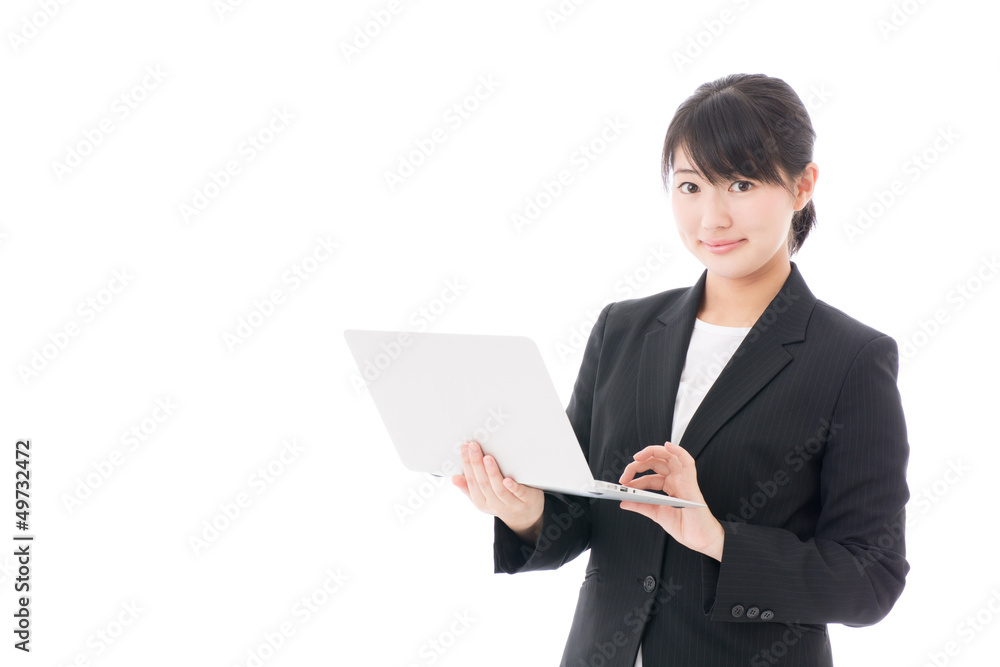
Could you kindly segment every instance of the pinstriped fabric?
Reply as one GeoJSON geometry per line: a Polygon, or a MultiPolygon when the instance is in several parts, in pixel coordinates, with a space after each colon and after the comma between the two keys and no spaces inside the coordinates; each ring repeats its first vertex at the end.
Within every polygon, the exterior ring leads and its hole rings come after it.
{"type": "MultiPolygon", "coordinates": [[[[591,550],[562,664],[632,667],[641,639],[644,665],[831,665],[826,623],[865,625],[881,620],[901,593],[907,571],[903,533],[903,508],[909,495],[904,477],[909,447],[896,379],[898,368],[895,341],[812,296],[793,261],[790,276],[711,387],[691,419],[681,443],[697,460],[699,482],[707,503],[727,531],[722,564],[677,544],[656,524],[611,502],[546,493],[543,532],[536,544],[523,544],[500,520],[495,521],[494,570],[507,573],[555,568],[591,550]]],[[[636,450],[669,439],[675,395],[706,277],[705,271],[693,287],[606,305],[591,332],[567,413],[596,478],[615,481],[636,450]]]]}

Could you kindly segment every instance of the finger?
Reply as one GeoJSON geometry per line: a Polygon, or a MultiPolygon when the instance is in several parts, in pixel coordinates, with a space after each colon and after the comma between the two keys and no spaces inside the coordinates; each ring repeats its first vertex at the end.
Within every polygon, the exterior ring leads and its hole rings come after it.
{"type": "Polygon", "coordinates": [[[505,486],[509,489],[512,494],[518,498],[522,502],[527,502],[528,500],[529,486],[521,484],[517,482],[512,478],[506,477],[503,481],[505,486]]]}
{"type": "Polygon", "coordinates": [[[461,448],[462,466],[467,488],[471,499],[476,507],[481,508],[485,508],[486,504],[485,498],[475,478],[469,450],[469,443],[464,443],[461,448]]]}
{"type": "Polygon", "coordinates": [[[487,504],[495,502],[495,494],[492,489],[488,474],[483,463],[483,452],[478,442],[472,441],[469,447],[469,457],[475,481],[479,489],[487,504]]]}
{"type": "Polygon", "coordinates": [[[683,461],[677,456],[669,453],[663,460],[663,463],[668,472],[665,476],[664,490],[672,494],[676,485],[689,483],[693,480],[689,477],[693,472],[693,467],[685,465],[683,461]]]}
{"type": "Polygon", "coordinates": [[[636,460],[644,460],[664,451],[662,445],[649,445],[638,451],[632,456],[636,460]]]}
{"type": "Polygon", "coordinates": [[[627,485],[635,488],[663,490],[670,495],[675,495],[677,484],[682,483],[687,472],[677,456],[670,454],[664,454],[665,458],[651,458],[641,462],[634,462],[629,464],[619,481],[620,484],[627,485]],[[654,474],[650,474],[635,478],[634,474],[645,470],[652,470],[654,474]]]}
{"type": "Polygon", "coordinates": [[[504,484],[504,478],[500,471],[499,466],[494,457],[490,455],[483,455],[484,464],[492,490],[498,499],[505,505],[515,505],[521,502],[504,484]]]}
{"type": "Polygon", "coordinates": [[[642,461],[633,461],[626,466],[620,478],[619,483],[624,484],[633,479],[637,473],[651,470],[662,475],[670,474],[670,469],[666,460],[658,458],[649,458],[642,461]]]}
{"type": "Polygon", "coordinates": [[[619,506],[623,509],[641,514],[653,520],[656,520],[654,514],[656,510],[651,504],[632,501],[621,501],[619,506]]]}
{"type": "Polygon", "coordinates": [[[678,475],[684,472],[689,467],[676,455],[672,454],[668,454],[662,459],[667,469],[673,474],[678,475]]]}
{"type": "Polygon", "coordinates": [[[652,489],[660,491],[664,490],[664,486],[667,478],[663,475],[656,474],[652,474],[635,478],[626,485],[631,488],[642,489],[652,489]]]}
{"type": "Polygon", "coordinates": [[[451,477],[451,480],[454,486],[458,487],[466,496],[471,498],[467,482],[464,474],[456,474],[451,477]]]}
{"type": "Polygon", "coordinates": [[[686,449],[678,445],[675,445],[671,443],[667,443],[664,447],[668,453],[678,458],[683,463],[686,465],[695,463],[694,459],[686,449]]]}
{"type": "Polygon", "coordinates": [[[671,454],[670,465],[672,473],[665,483],[664,490],[671,495],[698,502],[704,502],[697,478],[696,462],[687,451],[675,446],[676,454],[671,454]]]}
{"type": "MultiPolygon", "coordinates": [[[[649,460],[653,460],[668,463],[676,463],[681,461],[676,450],[666,447],[662,446],[656,448],[651,454],[649,460]]],[[[681,447],[677,449],[684,451],[681,447]]]]}

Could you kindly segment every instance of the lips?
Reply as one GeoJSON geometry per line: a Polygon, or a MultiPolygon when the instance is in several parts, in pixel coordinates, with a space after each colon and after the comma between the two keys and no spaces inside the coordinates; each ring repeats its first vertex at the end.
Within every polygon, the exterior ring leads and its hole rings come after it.
{"type": "Polygon", "coordinates": [[[703,240],[702,243],[706,245],[709,251],[715,254],[724,253],[732,249],[740,246],[747,239],[735,239],[731,240],[703,240]]]}

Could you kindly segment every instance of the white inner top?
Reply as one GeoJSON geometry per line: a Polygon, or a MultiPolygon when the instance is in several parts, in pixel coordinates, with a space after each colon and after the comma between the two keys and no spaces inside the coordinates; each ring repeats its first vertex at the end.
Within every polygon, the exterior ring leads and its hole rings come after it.
{"type": "MultiPolygon", "coordinates": [[[[678,445],[691,418],[705,396],[752,327],[730,327],[708,323],[696,318],[678,388],[674,409],[671,442],[678,445]]],[[[642,650],[641,643],[634,667],[642,667],[642,650]]]]}

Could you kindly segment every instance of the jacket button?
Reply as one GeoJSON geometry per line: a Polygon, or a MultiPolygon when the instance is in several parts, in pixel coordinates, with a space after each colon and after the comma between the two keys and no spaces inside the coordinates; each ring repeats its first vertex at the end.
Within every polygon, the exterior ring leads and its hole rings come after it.
{"type": "Polygon", "coordinates": [[[753,606],[746,610],[746,614],[748,618],[755,618],[759,615],[760,611],[758,607],[753,606]]]}
{"type": "Polygon", "coordinates": [[[738,618],[742,616],[744,612],[744,607],[741,605],[735,605],[731,611],[732,616],[738,618]]]}
{"type": "Polygon", "coordinates": [[[643,587],[646,592],[651,592],[655,589],[656,581],[654,577],[648,574],[643,581],[643,587]]]}
{"type": "Polygon", "coordinates": [[[774,613],[770,610],[763,610],[760,615],[760,619],[764,621],[771,621],[774,617],[774,613]]]}

